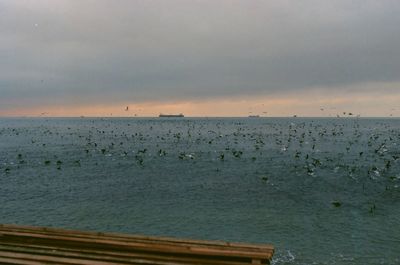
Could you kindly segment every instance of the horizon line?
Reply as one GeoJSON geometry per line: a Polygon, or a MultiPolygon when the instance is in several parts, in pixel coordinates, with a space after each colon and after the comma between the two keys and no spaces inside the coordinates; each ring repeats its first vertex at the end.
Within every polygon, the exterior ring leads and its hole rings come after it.
{"type": "Polygon", "coordinates": [[[78,116],[1,116],[0,114],[0,118],[43,118],[41,119],[50,118],[78,118],[82,119],[89,118],[130,118],[134,119],[149,118],[154,118],[166,120],[171,119],[199,118],[243,118],[254,119],[277,118],[294,118],[292,119],[301,118],[311,118],[344,119],[349,119],[372,118],[400,118],[400,116],[359,116],[355,115],[351,116],[346,115],[346,116],[300,116],[298,115],[294,116],[261,116],[257,117],[243,116],[196,116],[172,117],[146,116],[84,116],[86,115],[78,116]]]}

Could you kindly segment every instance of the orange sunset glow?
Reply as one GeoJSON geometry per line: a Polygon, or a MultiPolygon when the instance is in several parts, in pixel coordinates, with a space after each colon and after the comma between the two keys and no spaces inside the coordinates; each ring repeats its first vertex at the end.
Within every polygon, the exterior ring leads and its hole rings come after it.
{"type": "Polygon", "coordinates": [[[400,91],[393,95],[383,95],[376,93],[361,96],[356,94],[350,94],[345,97],[329,97],[316,93],[309,93],[300,96],[292,95],[287,95],[284,97],[253,97],[221,99],[197,101],[188,101],[160,102],[152,101],[136,103],[137,102],[124,102],[116,104],[99,104],[75,106],[55,106],[37,107],[0,112],[0,116],[33,117],[78,117],[82,116],[93,117],[154,117],[160,114],[177,114],[182,113],[189,117],[245,117],[249,115],[259,115],[265,117],[290,117],[294,115],[306,117],[331,117],[342,116],[342,112],[351,112],[357,115],[369,117],[380,116],[399,116],[400,112],[400,108],[395,108],[400,100],[400,91]]]}

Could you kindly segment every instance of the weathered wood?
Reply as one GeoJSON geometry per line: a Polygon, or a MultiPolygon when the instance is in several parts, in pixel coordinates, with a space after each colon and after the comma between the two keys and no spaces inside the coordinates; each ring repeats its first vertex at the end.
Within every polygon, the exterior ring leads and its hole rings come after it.
{"type": "Polygon", "coordinates": [[[222,265],[269,264],[275,249],[270,245],[259,245],[211,241],[189,240],[131,235],[127,235],[112,233],[106,233],[86,232],[51,228],[8,225],[0,225],[0,263],[19,264],[96,264],[100,265],[123,264],[144,264],[167,265],[188,264],[222,265]]]}

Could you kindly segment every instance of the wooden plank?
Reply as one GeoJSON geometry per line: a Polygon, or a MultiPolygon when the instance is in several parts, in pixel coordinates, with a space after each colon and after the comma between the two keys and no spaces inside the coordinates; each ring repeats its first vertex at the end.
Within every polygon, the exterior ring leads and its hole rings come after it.
{"type": "MultiPolygon", "coordinates": [[[[21,259],[11,257],[0,257],[0,264],[19,265],[21,265],[22,263],[21,259]]],[[[43,263],[41,262],[35,261],[31,261],[25,260],[23,264],[24,264],[25,265],[43,265],[43,263]]],[[[47,263],[50,264],[55,264],[53,263],[47,263]]]]}
{"type": "MultiPolygon", "coordinates": [[[[0,258],[6,258],[18,260],[21,262],[15,264],[25,264],[31,262],[40,262],[39,264],[47,263],[59,264],[72,265],[76,264],[85,265],[110,265],[133,264],[142,264],[165,265],[197,265],[206,264],[201,261],[196,260],[190,261],[181,261],[173,260],[169,261],[154,259],[139,259],[125,260],[120,262],[102,261],[91,259],[87,259],[84,257],[62,257],[45,255],[36,253],[32,254],[22,253],[10,251],[9,252],[0,250],[0,258]]],[[[224,263],[230,265],[235,265],[235,263],[224,263]]],[[[207,264],[217,264],[218,263],[211,263],[213,262],[207,264]]],[[[249,264],[247,263],[240,263],[243,264],[249,264]]]]}
{"type": "Polygon", "coordinates": [[[202,260],[195,259],[188,257],[174,257],[166,256],[160,257],[159,255],[130,253],[122,253],[107,251],[90,251],[62,248],[57,248],[45,246],[40,246],[24,244],[0,244],[0,251],[12,251],[17,253],[38,254],[61,257],[82,258],[93,260],[99,260],[117,262],[132,262],[136,259],[155,260],[173,261],[181,263],[219,265],[244,265],[249,263],[244,262],[209,260],[204,259],[202,260]]]}
{"type": "Polygon", "coordinates": [[[48,262],[62,264],[77,264],[79,261],[79,264],[88,265],[117,265],[122,263],[105,262],[89,260],[89,261],[81,259],[77,260],[78,259],[49,256],[37,254],[32,255],[30,254],[20,253],[14,252],[0,251],[0,257],[9,258],[17,258],[23,261],[25,260],[30,261],[48,262]]]}
{"type": "Polygon", "coordinates": [[[112,233],[103,233],[76,231],[51,228],[10,225],[0,225],[0,260],[9,260],[11,264],[19,264],[13,262],[18,259],[27,264],[38,262],[58,264],[85,264],[102,265],[127,264],[181,265],[185,264],[190,265],[233,265],[256,264],[268,264],[274,253],[274,248],[270,245],[234,243],[215,241],[188,240],[160,237],[153,237],[134,235],[127,235],[112,233]]]}
{"type": "Polygon", "coordinates": [[[59,244],[76,245],[84,245],[88,247],[91,246],[94,248],[112,248],[116,249],[119,248],[127,251],[133,249],[141,251],[145,251],[169,253],[193,254],[200,255],[205,255],[230,256],[241,257],[264,258],[265,254],[264,253],[252,252],[250,253],[245,251],[226,249],[213,249],[210,245],[207,249],[206,247],[171,245],[146,243],[128,242],[119,242],[103,238],[99,239],[94,239],[84,238],[78,239],[65,236],[54,236],[37,234],[16,232],[6,232],[2,231],[0,234],[4,240],[17,240],[21,241],[32,240],[46,244],[46,242],[50,242],[55,245],[59,244]]]}
{"type": "MultiPolygon", "coordinates": [[[[54,236],[57,235],[64,236],[66,235],[71,238],[83,238],[102,239],[113,240],[123,242],[129,242],[144,243],[147,245],[151,244],[160,245],[160,244],[165,246],[170,245],[174,247],[178,245],[179,246],[184,246],[193,248],[199,246],[208,248],[219,249],[223,250],[227,247],[232,250],[237,250],[246,252],[254,252],[258,253],[260,252],[269,253],[273,254],[273,247],[269,245],[254,245],[233,243],[221,242],[216,242],[213,244],[209,241],[180,240],[167,238],[169,239],[150,237],[125,236],[121,237],[119,236],[115,237],[113,233],[112,235],[101,233],[75,233],[75,231],[61,230],[57,229],[20,229],[13,227],[5,227],[6,231],[19,231],[26,232],[30,231],[41,234],[54,236]]],[[[0,234],[2,229],[0,228],[0,234]]]]}
{"type": "Polygon", "coordinates": [[[41,240],[44,242],[47,240],[60,241],[64,244],[85,243],[100,248],[105,246],[125,249],[134,248],[138,250],[171,253],[180,253],[184,254],[186,253],[202,255],[234,256],[238,257],[265,258],[265,254],[271,254],[271,252],[265,253],[257,251],[249,251],[233,248],[222,248],[217,249],[210,245],[206,247],[174,244],[169,244],[146,242],[139,242],[119,241],[111,240],[106,237],[92,238],[77,238],[65,235],[54,235],[23,232],[5,231],[0,231],[0,235],[5,239],[10,238],[10,240],[14,238],[15,239],[21,238],[21,240],[41,240]]]}

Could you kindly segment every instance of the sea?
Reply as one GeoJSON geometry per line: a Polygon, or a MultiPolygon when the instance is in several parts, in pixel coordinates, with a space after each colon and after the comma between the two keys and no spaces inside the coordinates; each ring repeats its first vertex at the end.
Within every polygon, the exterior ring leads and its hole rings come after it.
{"type": "Polygon", "coordinates": [[[338,264],[400,264],[400,119],[388,118],[136,118],[0,118],[0,223],[40,226],[185,238],[268,244],[276,246],[273,265],[338,264]]]}

